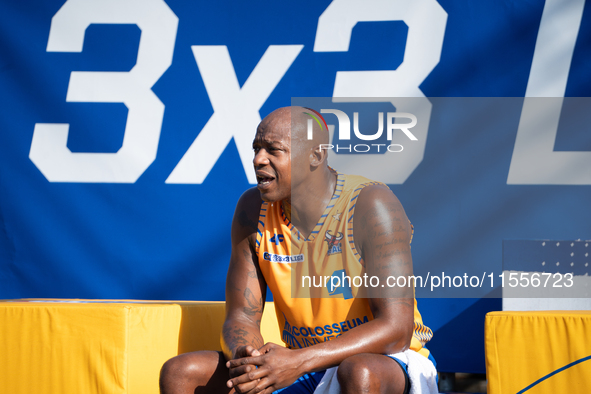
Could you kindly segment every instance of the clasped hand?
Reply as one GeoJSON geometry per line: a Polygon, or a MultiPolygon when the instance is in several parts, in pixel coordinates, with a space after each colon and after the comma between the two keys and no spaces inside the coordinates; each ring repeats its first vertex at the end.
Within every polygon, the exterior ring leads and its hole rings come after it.
{"type": "Polygon", "coordinates": [[[225,366],[229,369],[230,380],[226,383],[228,387],[234,387],[237,393],[243,394],[260,393],[269,394],[281,388],[289,386],[298,378],[306,373],[302,368],[302,363],[299,357],[297,357],[297,350],[290,350],[274,343],[267,343],[258,350],[250,346],[243,346],[237,349],[235,359],[228,361],[225,366]]]}

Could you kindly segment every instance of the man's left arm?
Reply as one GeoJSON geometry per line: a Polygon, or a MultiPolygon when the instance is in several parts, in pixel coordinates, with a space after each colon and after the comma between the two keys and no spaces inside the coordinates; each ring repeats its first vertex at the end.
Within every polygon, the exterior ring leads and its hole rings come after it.
{"type": "Polygon", "coordinates": [[[265,345],[261,350],[262,356],[233,360],[229,362],[232,366],[251,364],[258,365],[257,370],[233,379],[235,385],[246,381],[260,379],[257,389],[265,388],[264,394],[287,386],[304,374],[329,368],[338,365],[348,357],[361,353],[392,354],[408,349],[413,331],[414,301],[414,292],[412,287],[381,288],[389,276],[395,277],[412,275],[412,260],[410,251],[411,227],[400,202],[388,187],[374,184],[363,189],[359,195],[355,210],[354,221],[355,244],[364,259],[367,277],[376,276],[380,278],[380,284],[377,289],[368,288],[369,302],[374,319],[351,330],[344,333],[335,339],[302,349],[288,349],[272,345],[265,345]]]}

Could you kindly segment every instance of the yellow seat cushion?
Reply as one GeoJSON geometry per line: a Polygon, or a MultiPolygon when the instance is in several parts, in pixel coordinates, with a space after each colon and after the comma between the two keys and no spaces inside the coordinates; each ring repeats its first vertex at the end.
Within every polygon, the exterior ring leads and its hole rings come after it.
{"type": "MultiPolygon", "coordinates": [[[[43,393],[47,394],[80,393],[127,393],[159,393],[158,378],[161,366],[168,359],[180,353],[198,350],[220,350],[220,334],[225,314],[224,302],[124,301],[67,300],[11,300],[0,302],[0,392],[16,394],[43,393]]],[[[282,344],[272,303],[267,303],[261,325],[261,330],[266,341],[271,341],[282,344]]]]}
{"type": "Polygon", "coordinates": [[[591,311],[537,311],[533,312],[491,312],[487,314],[485,325],[485,341],[486,365],[489,394],[505,394],[509,393],[540,394],[551,393],[588,394],[591,389],[591,311]]]}

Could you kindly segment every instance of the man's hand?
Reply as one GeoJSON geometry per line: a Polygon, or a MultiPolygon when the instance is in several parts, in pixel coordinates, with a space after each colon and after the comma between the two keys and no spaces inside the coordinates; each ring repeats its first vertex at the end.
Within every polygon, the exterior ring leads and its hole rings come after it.
{"type": "MultiPolygon", "coordinates": [[[[257,366],[250,364],[241,364],[235,367],[231,367],[228,361],[225,366],[229,368],[229,374],[230,378],[236,378],[252,371],[256,370],[257,366]]],[[[256,349],[252,346],[249,345],[245,346],[241,346],[236,349],[235,359],[244,359],[253,356],[259,356],[261,353],[256,349]]],[[[247,392],[255,388],[258,382],[249,382],[241,386],[237,391],[239,393],[247,392]]],[[[228,382],[228,387],[232,387],[228,382]]]]}
{"type": "MultiPolygon", "coordinates": [[[[256,365],[241,365],[237,367],[230,367],[229,362],[225,364],[229,369],[229,374],[230,378],[237,377],[256,369],[256,365]]],[[[248,344],[247,346],[240,346],[236,351],[235,359],[242,359],[246,357],[257,356],[261,354],[258,350],[248,344]]]]}
{"type": "Polygon", "coordinates": [[[291,350],[273,343],[266,343],[259,351],[252,352],[252,356],[231,360],[226,363],[228,369],[238,371],[241,367],[245,372],[241,376],[233,377],[228,381],[228,387],[234,387],[238,393],[271,393],[276,390],[290,385],[307,372],[303,369],[304,362],[300,359],[298,350],[291,350]],[[260,354],[255,356],[255,352],[260,354]],[[249,369],[254,366],[257,368],[249,369]]]}

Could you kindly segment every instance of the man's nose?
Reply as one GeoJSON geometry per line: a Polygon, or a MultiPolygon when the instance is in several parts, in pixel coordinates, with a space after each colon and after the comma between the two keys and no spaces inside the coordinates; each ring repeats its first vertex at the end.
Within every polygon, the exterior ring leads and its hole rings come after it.
{"type": "Polygon", "coordinates": [[[255,155],[253,161],[253,165],[254,163],[255,167],[264,165],[268,164],[268,160],[267,153],[265,149],[260,149],[255,155]]]}

